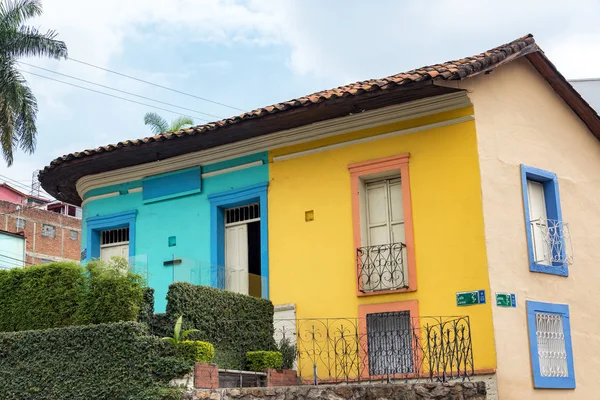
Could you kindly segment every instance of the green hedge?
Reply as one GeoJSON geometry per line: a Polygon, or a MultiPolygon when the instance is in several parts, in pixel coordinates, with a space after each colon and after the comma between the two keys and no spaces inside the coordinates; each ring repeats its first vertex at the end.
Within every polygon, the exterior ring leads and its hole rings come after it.
{"type": "Polygon", "coordinates": [[[215,353],[214,347],[211,343],[200,341],[195,341],[187,340],[182,342],[177,345],[176,350],[177,355],[187,360],[194,361],[192,362],[210,363],[213,361],[215,353]]]}
{"type": "Polygon", "coordinates": [[[151,329],[152,327],[154,311],[154,289],[146,286],[143,290],[142,302],[139,315],[138,321],[146,323],[151,329]]]}
{"type": "Polygon", "coordinates": [[[77,312],[84,295],[85,275],[81,266],[73,262],[60,262],[0,271],[0,331],[16,331],[68,326],[76,324],[77,312]]]}
{"type": "Polygon", "coordinates": [[[191,371],[192,364],[176,357],[170,344],[156,337],[148,336],[147,325],[133,322],[69,327],[64,328],[7,333],[0,333],[0,398],[8,400],[16,399],[49,400],[76,399],[137,399],[147,400],[161,399],[171,391],[165,382],[191,371]]]}
{"type": "Polygon", "coordinates": [[[247,361],[247,369],[250,371],[255,371],[259,372],[267,368],[281,369],[283,364],[283,358],[282,353],[274,351],[253,351],[247,353],[246,357],[247,361]]]}
{"type": "Polygon", "coordinates": [[[59,262],[0,271],[0,332],[6,332],[53,328],[75,325],[104,323],[138,320],[143,299],[143,282],[140,276],[129,271],[126,260],[116,258],[108,262],[92,261],[84,268],[74,262],[59,262]]]}
{"type": "Polygon", "coordinates": [[[174,323],[180,315],[184,315],[183,322],[184,329],[196,328],[198,332],[190,334],[190,338],[208,342],[214,345],[215,351],[215,363],[219,364],[219,368],[234,369],[244,369],[246,362],[246,355],[247,351],[269,350],[274,349],[273,306],[270,301],[230,292],[214,288],[179,282],[170,285],[167,296],[166,318],[170,321],[170,332],[174,323]]]}

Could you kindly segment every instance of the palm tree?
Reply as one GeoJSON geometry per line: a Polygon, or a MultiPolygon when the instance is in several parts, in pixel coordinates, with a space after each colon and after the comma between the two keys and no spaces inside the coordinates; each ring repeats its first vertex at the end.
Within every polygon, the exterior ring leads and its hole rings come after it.
{"type": "Polygon", "coordinates": [[[50,30],[43,34],[31,26],[24,25],[25,21],[42,14],[42,6],[40,0],[2,0],[0,4],[0,142],[3,158],[9,167],[13,162],[13,150],[17,147],[29,154],[35,152],[37,131],[36,127],[37,101],[17,67],[17,59],[28,56],[44,56],[58,59],[67,58],[67,47],[63,41],[54,40],[58,33],[50,30]]]}
{"type": "Polygon", "coordinates": [[[193,125],[193,120],[190,118],[185,116],[181,116],[173,120],[172,120],[170,124],[163,118],[156,113],[152,112],[147,112],[144,117],[144,121],[145,125],[149,125],[151,127],[151,131],[156,135],[165,132],[171,132],[186,128],[193,125]]]}

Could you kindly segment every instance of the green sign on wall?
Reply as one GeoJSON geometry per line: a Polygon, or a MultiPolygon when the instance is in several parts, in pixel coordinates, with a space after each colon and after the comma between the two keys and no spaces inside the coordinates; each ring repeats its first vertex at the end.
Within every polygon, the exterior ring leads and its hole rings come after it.
{"type": "Polygon", "coordinates": [[[456,300],[457,306],[467,306],[481,304],[485,304],[486,302],[485,290],[475,290],[477,291],[461,292],[456,292],[456,300]]]}
{"type": "Polygon", "coordinates": [[[513,308],[516,307],[516,296],[515,294],[507,293],[497,293],[495,294],[496,300],[496,305],[500,307],[509,307],[513,308]]]}

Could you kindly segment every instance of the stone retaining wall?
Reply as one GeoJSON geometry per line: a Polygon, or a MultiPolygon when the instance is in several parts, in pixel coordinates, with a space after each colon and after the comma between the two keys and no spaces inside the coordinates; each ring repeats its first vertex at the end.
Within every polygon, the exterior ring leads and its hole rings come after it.
{"type": "Polygon", "coordinates": [[[364,399],[369,400],[419,400],[423,399],[434,400],[486,400],[486,387],[484,382],[459,382],[444,384],[429,383],[413,384],[374,384],[306,386],[300,386],[273,388],[248,388],[201,390],[196,391],[194,399],[219,400],[255,400],[259,399],[272,400],[301,400],[305,399],[354,400],[364,399]]]}

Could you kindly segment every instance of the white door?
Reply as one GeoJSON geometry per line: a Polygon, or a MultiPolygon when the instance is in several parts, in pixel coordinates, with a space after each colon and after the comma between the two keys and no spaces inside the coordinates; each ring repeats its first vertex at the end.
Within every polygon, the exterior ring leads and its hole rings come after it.
{"type": "Polygon", "coordinates": [[[233,292],[244,294],[248,294],[249,289],[248,272],[248,241],[247,224],[238,224],[240,225],[230,226],[225,228],[225,259],[226,289],[233,292]]]}
{"type": "Polygon", "coordinates": [[[548,236],[547,215],[543,185],[543,183],[527,180],[529,204],[530,223],[532,234],[534,261],[539,264],[552,265],[551,259],[552,255],[548,236]]]}
{"type": "Polygon", "coordinates": [[[111,245],[107,245],[101,246],[100,253],[100,259],[104,261],[109,261],[113,257],[122,257],[129,260],[129,248],[128,243],[121,243],[119,244],[111,245]]]}

